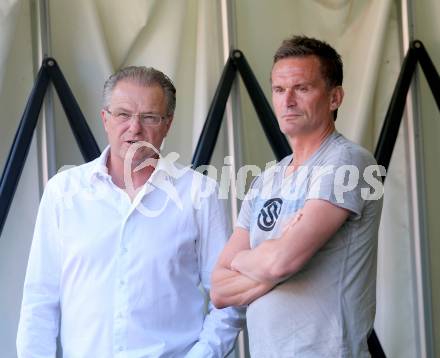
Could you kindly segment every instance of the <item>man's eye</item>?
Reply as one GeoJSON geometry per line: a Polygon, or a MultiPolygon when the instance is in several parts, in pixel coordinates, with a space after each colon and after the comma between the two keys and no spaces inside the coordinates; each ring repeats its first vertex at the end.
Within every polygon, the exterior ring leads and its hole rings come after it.
{"type": "Polygon", "coordinates": [[[272,90],[274,93],[281,93],[283,92],[283,88],[279,87],[273,87],[272,90]]]}
{"type": "Polygon", "coordinates": [[[123,112],[119,113],[116,116],[117,118],[125,120],[125,119],[129,119],[131,116],[130,114],[123,112]]]}
{"type": "Polygon", "coordinates": [[[298,90],[301,92],[307,92],[308,90],[309,89],[305,86],[302,86],[298,87],[298,90]]]}
{"type": "Polygon", "coordinates": [[[157,116],[149,114],[142,114],[141,116],[140,114],[140,119],[145,122],[148,123],[156,123],[157,121],[157,116]]]}

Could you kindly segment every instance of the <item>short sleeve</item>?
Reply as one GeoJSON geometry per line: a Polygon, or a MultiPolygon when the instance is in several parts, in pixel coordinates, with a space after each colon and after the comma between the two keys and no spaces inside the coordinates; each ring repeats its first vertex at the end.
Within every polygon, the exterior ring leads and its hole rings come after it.
{"type": "Polygon", "coordinates": [[[256,177],[252,182],[248,191],[242,203],[240,211],[236,222],[236,226],[250,231],[251,218],[252,216],[254,201],[256,194],[258,183],[258,179],[261,177],[256,177]]]}
{"type": "Polygon", "coordinates": [[[313,167],[312,170],[309,188],[306,198],[306,200],[318,199],[327,201],[336,206],[349,210],[352,214],[352,219],[356,220],[360,218],[366,201],[362,198],[362,189],[368,187],[364,179],[364,173],[366,168],[370,165],[375,165],[376,163],[373,157],[366,150],[352,146],[343,146],[341,150],[335,151],[322,163],[313,167]]]}

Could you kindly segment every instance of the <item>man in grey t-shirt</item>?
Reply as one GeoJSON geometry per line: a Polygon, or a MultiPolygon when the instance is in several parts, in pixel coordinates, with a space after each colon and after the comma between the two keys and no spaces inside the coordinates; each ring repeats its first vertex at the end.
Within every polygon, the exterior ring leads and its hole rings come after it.
{"type": "Polygon", "coordinates": [[[335,130],[334,121],[343,98],[341,58],[333,48],[321,41],[305,37],[294,37],[284,42],[276,53],[271,75],[272,99],[280,128],[289,141],[294,153],[264,173],[254,181],[243,203],[235,230],[219,259],[212,277],[211,299],[219,307],[234,305],[248,305],[247,318],[251,356],[256,357],[368,357],[367,338],[373,326],[375,305],[377,234],[382,204],[382,186],[379,177],[381,173],[370,153],[345,138],[335,130]]]}

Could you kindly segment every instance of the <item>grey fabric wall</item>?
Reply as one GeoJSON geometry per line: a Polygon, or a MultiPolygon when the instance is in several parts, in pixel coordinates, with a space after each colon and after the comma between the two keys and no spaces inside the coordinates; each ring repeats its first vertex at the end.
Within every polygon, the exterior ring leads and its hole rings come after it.
{"type": "MultiPolygon", "coordinates": [[[[178,92],[176,118],[163,150],[179,152],[183,164],[189,163],[223,66],[220,2],[200,0],[129,0],[124,2],[103,0],[53,0],[49,2],[53,55],[59,63],[102,149],[107,142],[99,119],[100,95],[104,79],[117,68],[131,64],[144,64],[162,69],[174,79],[178,92]]],[[[337,121],[337,129],[352,139],[373,151],[401,64],[400,33],[398,1],[386,0],[235,0],[236,28],[236,44],[245,54],[266,94],[270,100],[269,76],[272,54],[283,38],[295,33],[319,37],[329,42],[339,50],[344,59],[346,96],[337,121]]],[[[389,357],[416,357],[415,305],[413,291],[412,245],[409,196],[410,192],[408,157],[407,128],[402,127],[387,180],[379,252],[377,332],[389,357]]],[[[40,177],[38,147],[36,141],[32,146],[14,202],[0,241],[0,356],[15,357],[15,339],[24,273],[40,194],[40,177]]],[[[33,69],[40,66],[35,63],[31,7],[35,0],[0,0],[0,161],[2,168],[33,82],[33,69]]],[[[440,167],[437,159],[440,155],[440,115],[422,77],[417,89],[420,100],[420,118],[423,122],[423,146],[425,155],[428,235],[430,245],[432,296],[437,352],[440,352],[440,311],[439,262],[435,256],[439,253],[440,223],[436,218],[438,208],[440,167]]],[[[256,164],[262,167],[274,158],[260,127],[244,88],[239,86],[241,114],[236,119],[243,132],[234,139],[239,143],[244,164],[256,164]]],[[[436,66],[440,70],[440,36],[436,26],[440,13],[440,3],[436,0],[413,1],[415,10],[415,35],[424,42],[436,66]]],[[[58,102],[55,99],[56,167],[83,162],[58,102]]],[[[213,162],[220,168],[227,151],[225,133],[221,132],[213,162]]]]}

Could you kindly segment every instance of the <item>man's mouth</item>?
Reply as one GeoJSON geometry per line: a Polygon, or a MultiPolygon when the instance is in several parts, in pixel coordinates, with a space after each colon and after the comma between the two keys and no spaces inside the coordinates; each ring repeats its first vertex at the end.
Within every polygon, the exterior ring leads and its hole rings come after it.
{"type": "Polygon", "coordinates": [[[130,144],[133,144],[139,142],[138,140],[127,140],[126,142],[130,144]]]}
{"type": "Polygon", "coordinates": [[[286,113],[288,114],[284,114],[282,117],[282,118],[286,119],[300,117],[304,114],[298,113],[286,113]]]}

